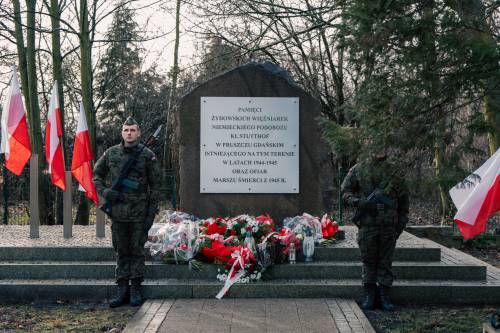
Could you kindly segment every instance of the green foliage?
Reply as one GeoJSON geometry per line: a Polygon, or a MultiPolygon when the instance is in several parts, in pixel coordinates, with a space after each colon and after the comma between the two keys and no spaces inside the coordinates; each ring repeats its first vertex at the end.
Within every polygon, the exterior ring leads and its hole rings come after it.
{"type": "Polygon", "coordinates": [[[113,15],[113,20],[110,29],[106,35],[106,39],[109,40],[109,46],[98,64],[99,70],[96,82],[98,98],[102,100],[102,111],[99,118],[102,122],[115,123],[122,123],[129,115],[133,115],[132,108],[134,94],[137,89],[136,81],[140,73],[141,60],[139,53],[140,51],[137,42],[140,38],[138,26],[135,20],[134,13],[125,3],[121,3],[118,10],[113,15]]]}
{"type": "Polygon", "coordinates": [[[465,248],[474,249],[485,249],[496,246],[495,239],[484,233],[483,233],[464,242],[463,245],[465,248]]]}
{"type": "MultiPolygon", "coordinates": [[[[404,153],[419,151],[433,156],[434,147],[438,145],[444,152],[444,165],[434,183],[448,189],[464,177],[470,170],[464,170],[463,156],[485,156],[484,152],[475,149],[477,136],[485,134],[489,128],[479,107],[483,82],[498,74],[499,45],[492,42],[491,36],[481,35],[476,32],[484,28],[484,13],[472,6],[482,1],[456,1],[452,2],[407,0],[403,1],[381,1],[361,0],[348,2],[344,15],[347,28],[345,43],[349,54],[348,61],[356,64],[356,68],[362,78],[349,105],[350,123],[359,128],[359,136],[364,144],[360,146],[360,154],[366,154],[384,147],[392,147],[404,153]]],[[[328,126],[324,136],[337,142],[331,146],[337,150],[342,143],[341,131],[336,126],[328,126]]]]}
{"type": "Polygon", "coordinates": [[[352,127],[342,126],[333,121],[330,121],[323,118],[320,120],[323,130],[323,136],[325,140],[330,146],[333,152],[341,159],[354,157],[359,155],[360,146],[359,137],[359,129],[352,127]]]}
{"type": "Polygon", "coordinates": [[[100,128],[103,135],[98,138],[100,145],[109,146],[118,142],[120,138],[121,125],[128,116],[132,116],[139,122],[143,135],[147,135],[153,132],[160,124],[165,123],[165,112],[167,106],[169,91],[166,78],[157,74],[155,66],[143,72],[142,67],[141,50],[139,43],[141,39],[138,26],[135,20],[134,13],[127,3],[123,2],[113,16],[113,20],[110,29],[106,35],[109,45],[99,63],[96,81],[98,104],[98,116],[100,128]]]}

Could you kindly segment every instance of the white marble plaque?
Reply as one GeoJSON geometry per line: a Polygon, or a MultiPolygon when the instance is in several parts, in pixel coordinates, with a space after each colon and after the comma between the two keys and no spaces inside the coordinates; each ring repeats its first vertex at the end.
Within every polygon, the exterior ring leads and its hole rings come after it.
{"type": "Polygon", "coordinates": [[[256,97],[252,98],[244,97],[201,97],[200,124],[200,193],[299,193],[299,98],[293,97],[256,97]]]}

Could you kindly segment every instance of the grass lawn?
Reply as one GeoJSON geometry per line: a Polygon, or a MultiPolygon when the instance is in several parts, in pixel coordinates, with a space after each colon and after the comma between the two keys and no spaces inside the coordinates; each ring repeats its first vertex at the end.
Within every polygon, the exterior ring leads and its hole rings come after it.
{"type": "Polygon", "coordinates": [[[482,324],[489,319],[488,317],[496,310],[496,306],[450,306],[437,305],[433,306],[400,306],[392,313],[384,312],[379,310],[373,311],[364,311],[377,333],[432,333],[438,332],[443,333],[467,333],[482,332],[482,324]]]}
{"type": "Polygon", "coordinates": [[[120,332],[138,309],[127,306],[115,309],[110,309],[106,303],[72,303],[68,304],[48,303],[32,303],[34,304],[0,305],[0,332],[92,332],[120,332]]]}

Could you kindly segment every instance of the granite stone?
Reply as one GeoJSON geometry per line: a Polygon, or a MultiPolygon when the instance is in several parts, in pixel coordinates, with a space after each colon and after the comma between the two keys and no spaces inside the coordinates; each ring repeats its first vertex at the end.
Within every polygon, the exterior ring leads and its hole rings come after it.
{"type": "Polygon", "coordinates": [[[304,212],[318,215],[325,211],[322,201],[322,191],[329,185],[321,180],[328,177],[326,173],[331,172],[327,157],[328,151],[326,144],[322,140],[318,119],[321,107],[319,102],[284,75],[281,69],[271,64],[250,63],[226,72],[204,83],[182,98],[176,115],[177,129],[175,141],[179,144],[175,148],[179,157],[179,206],[182,210],[201,217],[220,216],[235,216],[241,214],[249,214],[253,215],[270,214],[278,224],[286,217],[300,215],[304,212]],[[299,97],[299,135],[299,194],[204,193],[200,194],[200,166],[200,150],[200,97],[299,97]]]}

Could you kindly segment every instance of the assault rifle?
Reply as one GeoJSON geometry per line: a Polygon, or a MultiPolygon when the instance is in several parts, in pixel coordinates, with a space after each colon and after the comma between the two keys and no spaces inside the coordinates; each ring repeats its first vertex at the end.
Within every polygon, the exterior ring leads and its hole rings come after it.
{"type": "MultiPolygon", "coordinates": [[[[366,201],[377,205],[377,211],[383,211],[387,207],[391,209],[396,209],[397,207],[396,203],[391,198],[384,194],[382,190],[377,188],[367,197],[366,201]]],[[[367,213],[366,211],[358,208],[358,210],[352,219],[352,222],[359,227],[362,219],[367,213]]]]}
{"type": "Polygon", "coordinates": [[[367,199],[368,201],[377,203],[378,204],[383,204],[383,205],[388,207],[391,209],[396,209],[397,207],[395,202],[391,198],[384,194],[381,190],[377,188],[370,195],[367,199]]]}
{"type": "MultiPolygon", "coordinates": [[[[121,170],[118,178],[112,183],[111,189],[120,192],[130,189],[138,189],[139,184],[135,181],[131,180],[127,178],[130,172],[137,162],[138,158],[146,147],[150,148],[154,146],[158,141],[159,135],[163,126],[161,124],[154,133],[149,136],[144,145],[142,145],[139,149],[124,165],[121,170]]],[[[99,207],[101,210],[109,216],[112,217],[112,203],[107,200],[104,204],[99,207]]]]}

